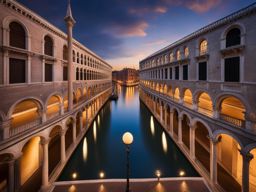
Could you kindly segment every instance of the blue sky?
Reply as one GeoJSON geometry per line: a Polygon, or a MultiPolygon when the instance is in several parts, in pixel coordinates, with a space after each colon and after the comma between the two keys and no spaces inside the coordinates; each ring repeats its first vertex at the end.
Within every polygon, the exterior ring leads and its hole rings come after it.
{"type": "MultiPolygon", "coordinates": [[[[133,67],[138,68],[139,61],[154,52],[212,22],[255,2],[252,0],[71,0],[73,15],[77,23],[74,28],[74,38],[96,53],[112,65],[116,69],[120,69],[124,67],[133,67]]],[[[62,30],[66,32],[65,24],[63,19],[66,12],[67,0],[18,0],[23,4],[37,13],[62,30]]]]}

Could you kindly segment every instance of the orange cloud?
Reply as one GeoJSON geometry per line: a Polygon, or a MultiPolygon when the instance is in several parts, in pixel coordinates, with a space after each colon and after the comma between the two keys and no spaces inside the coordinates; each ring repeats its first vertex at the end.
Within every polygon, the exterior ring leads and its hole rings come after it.
{"type": "Polygon", "coordinates": [[[198,13],[202,13],[206,12],[211,9],[215,7],[221,3],[221,0],[200,0],[196,1],[191,1],[187,3],[187,7],[192,10],[198,13]]]}
{"type": "Polygon", "coordinates": [[[145,31],[148,27],[148,23],[145,22],[145,21],[141,21],[133,24],[128,25],[130,24],[124,26],[120,25],[115,25],[108,29],[105,33],[113,34],[117,36],[124,37],[143,37],[147,35],[146,31],[145,31]]]}

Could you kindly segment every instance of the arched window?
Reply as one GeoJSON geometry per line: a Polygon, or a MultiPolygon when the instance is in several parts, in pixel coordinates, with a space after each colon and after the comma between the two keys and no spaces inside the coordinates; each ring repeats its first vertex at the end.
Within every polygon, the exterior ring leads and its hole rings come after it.
{"type": "Polygon", "coordinates": [[[63,48],[63,60],[68,60],[68,50],[66,45],[64,45],[63,48]]]}
{"type": "Polygon", "coordinates": [[[170,62],[173,62],[174,61],[174,57],[173,53],[170,53],[170,62]]]}
{"type": "Polygon", "coordinates": [[[189,51],[188,47],[185,47],[184,52],[185,57],[187,58],[189,55],[189,51]]]}
{"type": "Polygon", "coordinates": [[[9,26],[10,30],[10,46],[19,48],[24,49],[26,49],[26,33],[23,27],[23,26],[16,22],[11,22],[9,26]]]}
{"type": "Polygon", "coordinates": [[[77,68],[76,71],[76,80],[79,80],[79,68],[77,68]]]}
{"type": "Polygon", "coordinates": [[[73,62],[77,61],[76,60],[76,55],[74,49],[73,51],[73,62]]]}
{"type": "Polygon", "coordinates": [[[86,55],[84,55],[84,64],[86,65],[87,64],[86,55]]]}
{"type": "Polygon", "coordinates": [[[46,55],[53,56],[53,41],[51,37],[47,36],[45,36],[44,39],[44,54],[46,55]]]}
{"type": "Polygon", "coordinates": [[[83,69],[80,69],[80,80],[83,80],[83,69]]]}
{"type": "Polygon", "coordinates": [[[84,69],[84,80],[87,80],[86,75],[86,69],[84,69]]]}
{"type": "Polygon", "coordinates": [[[207,53],[208,48],[208,44],[206,40],[202,40],[204,41],[201,41],[200,46],[200,55],[203,55],[207,53]]]}
{"type": "Polygon", "coordinates": [[[181,55],[180,50],[177,50],[176,55],[177,60],[180,60],[181,59],[181,55]]]}
{"type": "Polygon", "coordinates": [[[80,57],[78,51],[77,53],[77,63],[79,63],[79,59],[80,57]]]}
{"type": "Polygon", "coordinates": [[[81,54],[81,64],[83,64],[83,54],[81,54]]]}
{"type": "Polygon", "coordinates": [[[241,33],[240,29],[236,28],[231,29],[227,34],[226,37],[226,47],[228,47],[236,45],[240,45],[241,41],[241,33]]]}

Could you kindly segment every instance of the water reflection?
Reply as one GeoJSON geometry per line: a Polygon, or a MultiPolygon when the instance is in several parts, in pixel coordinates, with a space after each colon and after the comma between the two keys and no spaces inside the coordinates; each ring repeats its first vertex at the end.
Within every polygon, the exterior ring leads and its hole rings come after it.
{"type": "Polygon", "coordinates": [[[166,154],[168,149],[168,148],[166,136],[165,132],[163,132],[162,135],[162,144],[163,150],[166,154]]]}
{"type": "Polygon", "coordinates": [[[94,140],[96,143],[97,137],[97,131],[96,126],[96,122],[94,120],[93,129],[93,134],[94,140]]]}
{"type": "Polygon", "coordinates": [[[98,126],[100,126],[100,116],[98,114],[98,126]]]}
{"type": "Polygon", "coordinates": [[[154,137],[155,133],[154,119],[152,115],[150,121],[150,127],[151,133],[154,137]]]}
{"type": "Polygon", "coordinates": [[[86,161],[88,156],[88,148],[87,139],[85,136],[83,143],[83,157],[84,161],[86,161]]]}
{"type": "Polygon", "coordinates": [[[132,101],[134,99],[134,95],[135,87],[127,87],[125,93],[125,100],[126,106],[130,106],[129,105],[132,101]]]}

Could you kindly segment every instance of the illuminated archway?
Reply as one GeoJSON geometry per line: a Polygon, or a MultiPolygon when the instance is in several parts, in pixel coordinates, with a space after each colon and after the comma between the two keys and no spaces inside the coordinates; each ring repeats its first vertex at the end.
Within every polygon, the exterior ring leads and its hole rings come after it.
{"type": "Polygon", "coordinates": [[[209,132],[205,125],[204,124],[200,122],[196,122],[195,135],[195,156],[196,158],[207,172],[210,173],[210,145],[209,132]]]}
{"type": "Polygon", "coordinates": [[[42,107],[40,103],[37,100],[33,99],[27,99],[20,102],[14,106],[11,116],[11,125],[10,136],[15,135],[19,133],[18,129],[19,130],[25,131],[40,124],[41,122],[41,116],[40,111],[42,111],[42,107]]]}
{"type": "Polygon", "coordinates": [[[249,174],[249,178],[250,188],[250,192],[256,192],[256,148],[253,149],[249,152],[253,155],[253,159],[250,161],[249,174]]]}
{"type": "Polygon", "coordinates": [[[41,139],[41,138],[37,136],[31,139],[23,146],[22,150],[22,154],[20,162],[20,175],[21,191],[37,191],[40,189],[41,183],[41,177],[42,173],[40,162],[41,162],[40,158],[42,157],[42,152],[40,143],[41,139]]]}
{"type": "Polygon", "coordinates": [[[60,161],[61,155],[61,141],[60,136],[61,130],[62,128],[58,125],[56,125],[52,130],[50,133],[49,138],[50,136],[50,140],[48,148],[48,164],[49,162],[48,168],[49,174],[50,176],[58,165],[60,161]]]}
{"type": "Polygon", "coordinates": [[[59,115],[60,113],[60,109],[61,101],[62,103],[61,97],[57,96],[58,95],[54,95],[50,97],[47,102],[47,112],[46,110],[47,119],[50,119],[55,117],[59,115]]]}
{"type": "Polygon", "coordinates": [[[226,134],[222,134],[218,136],[220,142],[217,145],[217,179],[218,183],[224,190],[228,191],[232,191],[236,192],[241,191],[242,175],[242,157],[240,154],[239,150],[241,150],[241,148],[238,142],[232,137],[226,134]]]}
{"type": "Polygon", "coordinates": [[[193,101],[192,92],[189,90],[191,89],[186,89],[184,92],[184,105],[189,106],[187,107],[192,107],[192,99],[193,101]]]}
{"type": "Polygon", "coordinates": [[[180,99],[180,93],[179,88],[176,88],[174,94],[174,100],[178,102],[180,99]]]}
{"type": "Polygon", "coordinates": [[[200,94],[198,98],[198,110],[199,112],[209,116],[212,116],[213,114],[213,107],[211,97],[205,92],[204,92],[200,94]]]}
{"type": "Polygon", "coordinates": [[[245,127],[245,114],[246,110],[244,105],[238,98],[231,96],[225,98],[221,101],[220,108],[220,118],[223,120],[235,125],[239,127],[245,127]]]}
{"type": "Polygon", "coordinates": [[[184,114],[182,120],[182,141],[189,150],[190,148],[190,120],[187,115],[184,114]]]}

